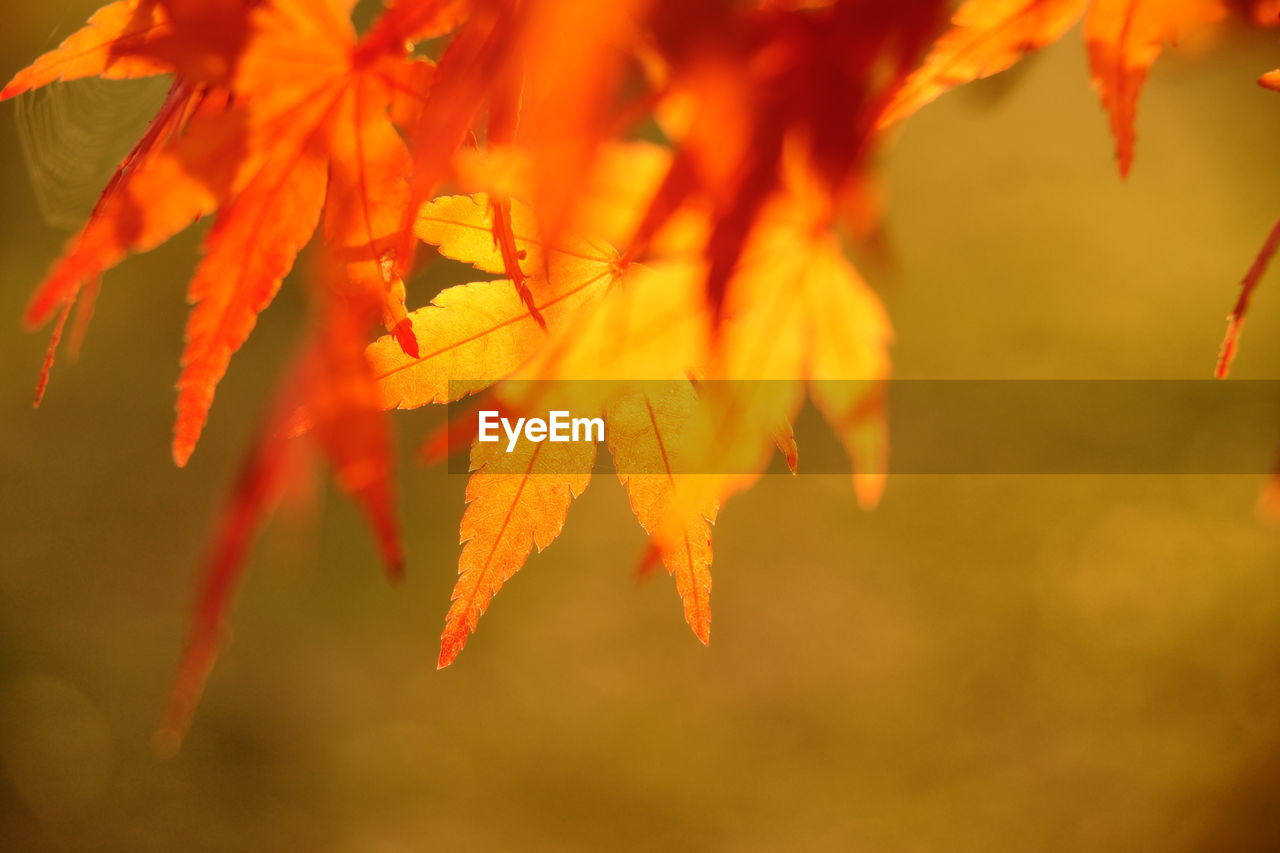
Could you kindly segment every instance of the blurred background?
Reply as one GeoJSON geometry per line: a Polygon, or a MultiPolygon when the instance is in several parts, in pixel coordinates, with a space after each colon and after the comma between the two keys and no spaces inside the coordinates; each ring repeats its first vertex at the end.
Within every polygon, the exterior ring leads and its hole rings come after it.
{"type": "MultiPolygon", "coordinates": [[[[233,633],[180,754],[161,761],[148,746],[180,651],[202,551],[218,507],[304,309],[287,287],[223,382],[206,438],[187,471],[173,468],[167,451],[187,284],[199,230],[108,275],[80,363],[61,362],[39,413],[29,403],[47,337],[18,330],[21,306],[69,234],[44,219],[21,154],[12,104],[0,109],[0,358],[0,851],[317,851],[391,853],[456,848],[472,850],[1259,851],[1280,849],[1280,533],[1254,518],[1262,477],[898,477],[875,513],[860,513],[845,477],[770,477],[726,507],[717,526],[714,643],[703,649],[685,627],[670,578],[637,585],[631,572],[644,543],[618,484],[601,477],[573,507],[565,533],[506,586],[455,667],[435,671],[436,644],[455,574],[464,480],[409,462],[425,419],[400,418],[405,467],[399,490],[410,559],[407,583],[387,585],[356,512],[339,497],[320,501],[311,517],[279,514],[260,543],[234,614],[233,633]]],[[[886,153],[887,251],[864,270],[888,301],[897,330],[896,376],[914,378],[1208,378],[1239,278],[1280,209],[1280,98],[1252,81],[1280,63],[1280,35],[1235,29],[1197,56],[1161,60],[1141,101],[1136,171],[1120,183],[1077,31],[1015,73],[946,97],[913,119],[886,153]]],[[[9,3],[0,35],[0,78],[8,75],[81,23],[93,2],[9,3]]],[[[1280,281],[1261,288],[1234,375],[1280,379],[1280,281]]],[[[432,296],[429,277],[410,293],[416,305],[432,296]]]]}

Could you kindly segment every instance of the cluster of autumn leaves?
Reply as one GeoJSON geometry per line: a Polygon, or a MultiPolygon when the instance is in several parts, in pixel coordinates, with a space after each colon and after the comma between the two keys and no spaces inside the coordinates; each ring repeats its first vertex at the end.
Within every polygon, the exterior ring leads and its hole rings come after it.
{"type": "MultiPolygon", "coordinates": [[[[883,484],[887,442],[880,382],[889,375],[890,326],[879,301],[848,260],[843,243],[867,234],[878,222],[873,154],[889,128],[954,86],[996,73],[1061,36],[1083,16],[1090,69],[1113,131],[1121,174],[1132,165],[1136,103],[1147,71],[1165,47],[1236,16],[1260,24],[1280,23],[1280,3],[1213,0],[968,0],[955,9],[943,0],[709,0],[392,0],[362,35],[351,24],[353,0],[118,0],[12,80],[0,99],[60,81],[172,74],[172,87],[157,117],[108,184],[89,221],[39,287],[26,314],[28,324],[56,323],[40,391],[72,306],[93,302],[103,272],[212,216],[188,295],[192,304],[179,378],[173,457],[182,466],[193,453],[229,362],[308,245],[310,260],[299,280],[312,302],[310,333],[245,464],[215,547],[165,729],[182,731],[215,655],[219,629],[257,527],[315,449],[328,460],[337,481],[366,511],[393,574],[403,564],[392,489],[393,459],[387,412],[491,393],[505,408],[546,407],[546,380],[614,380],[555,384],[577,409],[604,413],[610,450],[651,552],[674,576],[687,623],[704,643],[709,637],[713,521],[722,502],[760,475],[776,446],[795,469],[797,452],[789,425],[807,394],[847,446],[861,502],[873,505],[883,484]],[[405,283],[436,254],[473,267],[478,279],[424,299],[405,283]],[[724,456],[711,475],[677,453],[724,456]]],[[[498,445],[476,443],[461,530],[464,545],[438,663],[451,664],[500,586],[561,531],[572,501],[588,486],[596,447],[523,443],[510,456],[498,445]]]]}

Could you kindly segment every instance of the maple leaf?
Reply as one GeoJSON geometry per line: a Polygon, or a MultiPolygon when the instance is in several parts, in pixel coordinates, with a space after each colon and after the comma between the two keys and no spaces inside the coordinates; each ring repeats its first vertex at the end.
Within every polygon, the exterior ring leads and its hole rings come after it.
{"type": "Polygon", "coordinates": [[[500,444],[474,444],[471,467],[474,473],[467,486],[467,507],[461,523],[461,539],[465,543],[459,562],[459,579],[454,589],[441,642],[438,666],[442,669],[453,662],[487,606],[504,582],[523,566],[535,544],[540,552],[561,533],[571,501],[582,494],[589,482],[595,451],[595,444],[580,442],[558,444],[521,441],[514,452],[508,454],[500,444]]]}
{"type": "MultiPolygon", "coordinates": [[[[323,288],[319,308],[322,320],[304,364],[301,380],[305,407],[311,418],[312,432],[327,457],[339,486],[361,506],[378,540],[385,566],[393,580],[403,576],[403,556],[393,495],[394,451],[389,423],[380,405],[372,371],[364,353],[367,312],[351,309],[350,297],[338,299],[336,287],[323,288]]],[[[322,264],[322,275],[341,276],[342,264],[322,264]]]]}
{"type": "MultiPolygon", "coordinates": [[[[1280,222],[1277,222],[1267,236],[1241,282],[1240,294],[1228,317],[1228,327],[1221,346],[1215,372],[1216,378],[1226,379],[1239,346],[1239,341],[1254,292],[1260,283],[1280,245],[1280,222]]],[[[1263,75],[1258,81],[1263,87],[1274,90],[1280,90],[1280,69],[1263,75]]]]}
{"type": "Polygon", "coordinates": [[[689,490],[687,483],[704,475],[682,473],[693,469],[696,460],[675,458],[699,447],[697,441],[690,441],[687,431],[698,419],[700,402],[691,382],[668,382],[659,384],[646,384],[613,400],[606,409],[608,442],[619,476],[627,492],[633,512],[649,536],[654,555],[676,579],[677,590],[682,599],[685,619],[701,642],[709,644],[711,616],[710,604],[712,551],[711,528],[719,508],[717,497],[704,490],[689,490]],[[686,491],[696,491],[702,503],[691,508],[682,503],[686,491]]]}
{"type": "Polygon", "coordinates": [[[208,416],[218,383],[225,374],[232,356],[250,335],[259,313],[272,301],[301,248],[309,241],[317,223],[324,198],[327,165],[322,142],[317,133],[300,130],[308,119],[317,123],[325,114],[323,102],[310,102],[295,111],[298,123],[263,122],[259,133],[284,136],[279,146],[270,147],[234,197],[222,207],[217,220],[205,239],[205,255],[190,286],[187,299],[194,305],[187,325],[178,390],[177,415],[172,452],[178,465],[185,465],[195,447],[208,416]]]}
{"type": "MultiPolygon", "coordinates": [[[[778,199],[765,214],[733,287],[729,312],[734,321],[726,326],[718,376],[743,381],[808,379],[809,395],[843,443],[854,464],[854,480],[861,503],[869,508],[879,502],[887,466],[887,431],[881,394],[889,372],[888,348],[893,334],[884,306],[848,260],[836,237],[822,226],[821,205],[807,197],[802,179],[795,177],[790,195],[778,199]],[[773,285],[780,278],[790,283],[786,289],[773,285]]],[[[781,412],[755,428],[761,430],[790,420],[795,411],[781,412]]]]}
{"type": "Polygon", "coordinates": [[[58,314],[46,350],[38,378],[34,395],[33,406],[39,408],[46,391],[58,347],[61,341],[65,326],[75,304],[75,295],[68,299],[58,314]]]}
{"type": "Polygon", "coordinates": [[[893,333],[881,301],[848,260],[838,240],[823,223],[823,215],[807,205],[801,187],[792,181],[790,192],[772,201],[757,224],[730,288],[723,331],[703,376],[726,381],[709,383],[713,424],[706,449],[699,454],[722,473],[720,484],[707,486],[723,498],[749,487],[764,469],[773,445],[784,454],[793,473],[798,469],[797,450],[791,426],[806,393],[842,442],[852,464],[854,489],[863,508],[873,508],[882,497],[888,464],[888,426],[884,396],[890,367],[887,352],[893,333]]]}
{"type": "Polygon", "coordinates": [[[1187,32],[1225,17],[1227,9],[1222,0],[1092,0],[1084,28],[1093,82],[1109,115],[1112,132],[1115,139],[1117,163],[1122,177],[1127,176],[1132,166],[1135,135],[1135,115],[1139,93],[1151,67],[1167,43],[1175,42],[1187,32]]]}
{"type": "Polygon", "coordinates": [[[952,19],[952,28],[939,38],[919,69],[910,75],[889,102],[879,120],[881,128],[897,123],[951,88],[1007,70],[1026,54],[1054,42],[1078,21],[1089,0],[969,0],[958,9],[952,19]]]}
{"type": "Polygon", "coordinates": [[[667,99],[676,101],[686,121],[666,129],[675,141],[676,154],[629,251],[644,253],[650,237],[691,200],[700,197],[711,202],[710,225],[704,247],[707,315],[714,328],[723,318],[728,288],[754,226],[769,200],[781,187],[786,149],[802,147],[826,196],[860,232],[875,219],[865,174],[877,141],[878,119],[888,98],[900,86],[938,24],[947,4],[922,0],[897,6],[892,14],[873,3],[838,2],[812,9],[768,9],[756,18],[713,29],[698,26],[702,10],[688,4],[660,5],[653,24],[661,60],[654,62],[667,99]],[[778,62],[754,62],[758,56],[786,57],[778,62]]]}
{"type": "Polygon", "coordinates": [[[303,465],[297,442],[289,442],[285,422],[294,405],[295,376],[291,372],[270,416],[263,422],[240,469],[204,565],[202,583],[197,596],[188,636],[162,719],[152,743],[159,754],[170,755],[176,752],[186,731],[217,656],[226,615],[245,568],[249,550],[260,526],[281,498],[289,481],[303,465]]]}
{"type": "MultiPolygon", "coordinates": [[[[309,434],[327,457],[341,488],[359,502],[376,534],[391,579],[399,579],[403,573],[403,558],[390,485],[393,456],[389,428],[379,409],[363,348],[361,313],[344,311],[346,304],[336,300],[334,287],[321,287],[318,312],[323,321],[278,389],[269,418],[265,419],[246,456],[209,551],[187,641],[155,741],[157,752],[170,755],[179,746],[219,651],[221,637],[234,594],[242,579],[251,543],[275,505],[308,479],[313,456],[299,440],[292,423],[300,406],[310,414],[309,434]]],[[[324,267],[331,274],[343,267],[335,262],[324,267]]]]}
{"type": "MultiPolygon", "coordinates": [[[[803,207],[809,202],[796,190],[765,210],[731,287],[725,329],[718,344],[708,339],[701,294],[702,266],[686,254],[704,229],[693,226],[649,243],[669,253],[638,264],[601,239],[571,233],[553,246],[535,236],[537,224],[524,204],[512,203],[515,236],[534,296],[548,323],[544,332],[506,280],[470,283],[445,290],[413,319],[439,347],[416,358],[407,357],[388,335],[367,350],[385,408],[409,408],[456,400],[508,378],[498,395],[507,407],[523,411],[549,404],[542,392],[576,411],[602,410],[611,451],[635,515],[651,539],[654,555],[676,578],[687,621],[701,641],[709,640],[711,526],[723,496],[749,482],[751,475],[690,474],[704,463],[733,472],[762,470],[775,443],[795,466],[795,446],[789,423],[801,399],[798,388],[785,382],[759,384],[770,392],[742,409],[740,393],[731,394],[719,429],[691,429],[691,418],[706,405],[687,374],[743,380],[813,378],[813,397],[860,463],[856,481],[864,503],[874,504],[884,477],[883,413],[873,388],[846,382],[850,379],[880,380],[887,374],[887,323],[878,302],[843,258],[841,247],[803,207]],[[546,393],[527,380],[575,380],[546,393]],[[580,380],[616,380],[611,386],[580,380]]],[[[568,500],[551,500],[549,518],[540,519],[522,503],[539,493],[522,491],[524,470],[506,471],[491,481],[494,450],[474,441],[464,541],[480,535],[471,507],[505,507],[515,520],[499,537],[485,540],[481,552],[501,555],[496,568],[467,550],[443,642],[442,665],[452,662],[492,595],[525,562],[534,530],[545,547],[563,522],[568,500]]],[[[636,232],[669,161],[652,146],[634,145],[608,150],[590,184],[608,191],[590,194],[580,207],[618,240],[636,232]]],[[[494,275],[507,270],[504,254],[494,235],[497,211],[488,195],[440,197],[422,209],[415,232],[445,256],[494,275]]],[[[543,480],[560,495],[586,482],[543,480]]],[[[519,460],[532,466],[538,461],[531,448],[519,460]]],[[[561,471],[564,477],[590,470],[561,471]]]]}
{"type": "Polygon", "coordinates": [[[148,0],[120,0],[96,11],[84,27],[71,35],[56,48],[16,75],[0,92],[1,101],[57,81],[67,81],[94,76],[110,79],[128,79],[158,75],[173,71],[168,64],[144,53],[148,45],[172,32],[164,7],[148,0]]]}
{"type": "MultiPolygon", "coordinates": [[[[881,128],[896,123],[953,87],[1006,70],[1026,54],[1056,41],[1085,13],[1085,32],[1092,80],[1108,116],[1115,143],[1117,164],[1122,177],[1127,177],[1133,164],[1137,100],[1148,73],[1165,46],[1220,20],[1229,12],[1224,0],[968,0],[954,13],[952,28],[941,36],[919,69],[907,79],[889,102],[879,120],[881,128]]],[[[1263,16],[1270,14],[1259,7],[1253,14],[1263,16]]]]}
{"type": "Polygon", "coordinates": [[[1222,343],[1215,371],[1216,378],[1223,379],[1227,378],[1239,345],[1239,340],[1253,295],[1275,254],[1280,248],[1280,221],[1273,227],[1241,281],[1241,290],[1236,302],[1228,318],[1228,327],[1222,343]]]}
{"type": "MultiPolygon", "coordinates": [[[[391,245],[408,207],[409,152],[391,120],[391,106],[405,88],[420,90],[429,72],[428,65],[397,52],[381,54],[356,41],[343,3],[277,1],[252,9],[243,46],[222,83],[231,98],[217,96],[223,89],[176,89],[168,133],[121,173],[69,250],[39,288],[28,313],[29,323],[41,323],[85,281],[122,261],[128,252],[152,249],[203,216],[217,211],[217,221],[205,239],[205,254],[189,289],[193,306],[182,362],[173,450],[175,461],[185,465],[202,431],[217,384],[319,223],[323,209],[325,238],[346,268],[347,288],[372,293],[384,323],[408,352],[416,346],[391,245]]],[[[137,30],[120,16],[152,8],[152,3],[100,14],[88,28],[31,69],[57,68],[60,54],[94,36],[98,61],[76,73],[112,73],[112,51],[127,42],[135,52],[146,47],[123,39],[137,30]],[[107,22],[126,34],[107,39],[107,22]]],[[[17,80],[49,78],[22,71],[17,80]]]]}
{"type": "Polygon", "coordinates": [[[1252,23],[1258,26],[1269,27],[1280,26],[1280,0],[1252,0],[1245,4],[1247,8],[1247,13],[1252,23]]]}
{"type": "MultiPolygon", "coordinates": [[[[217,383],[323,216],[327,250],[320,296],[324,321],[284,399],[300,399],[313,415],[314,436],[328,457],[340,486],[365,509],[393,577],[403,569],[391,490],[392,446],[363,357],[366,323],[379,316],[408,350],[415,344],[403,308],[404,289],[386,252],[407,206],[407,152],[390,115],[430,82],[430,66],[403,54],[373,52],[356,41],[344,4],[277,2],[252,8],[239,0],[232,3],[161,3],[171,25],[154,29],[147,39],[133,38],[129,22],[100,13],[81,34],[19,76],[10,91],[49,80],[55,68],[71,74],[60,55],[94,37],[97,65],[79,63],[76,74],[153,71],[157,64],[130,64],[115,55],[152,49],[171,56],[178,78],[156,121],[113,177],[86,226],[38,290],[28,311],[27,322],[38,323],[61,306],[40,391],[69,307],[82,288],[133,251],[149,250],[207,214],[218,213],[189,293],[194,304],[183,355],[173,451],[179,465],[186,462],[203,426],[217,383]],[[124,28],[124,36],[110,37],[105,22],[124,28]]],[[[283,474],[273,465],[250,460],[244,485],[232,503],[225,532],[209,561],[207,588],[179,674],[166,726],[173,735],[180,734],[213,660],[218,626],[240,573],[248,544],[283,474]]],[[[259,444],[275,455],[280,447],[273,432],[259,444]]]]}
{"type": "Polygon", "coordinates": [[[391,243],[408,204],[407,172],[410,155],[392,123],[389,111],[400,77],[420,73],[421,66],[397,57],[370,56],[360,48],[346,18],[322,12],[324,5],[276,5],[262,12],[241,60],[233,90],[259,99],[251,129],[271,138],[250,138],[248,148],[273,152],[252,169],[206,241],[206,257],[192,286],[191,299],[198,304],[189,324],[174,443],[175,458],[182,464],[189,457],[205,421],[214,390],[235,350],[242,344],[314,230],[323,210],[325,238],[346,270],[347,286],[365,293],[403,348],[414,353],[417,345],[404,306],[404,286],[395,265],[391,243]],[[302,54],[297,49],[298,33],[312,33],[302,54]],[[301,82],[282,88],[275,81],[286,75],[301,82]]]}
{"type": "MultiPolygon", "coordinates": [[[[508,280],[470,283],[445,290],[427,307],[413,313],[415,324],[433,343],[433,348],[415,357],[404,354],[387,336],[369,347],[368,354],[384,407],[411,408],[458,399],[514,374],[588,378],[573,368],[584,363],[602,368],[590,355],[580,362],[563,343],[599,340],[581,324],[603,321],[600,329],[616,335],[619,329],[608,321],[615,294],[631,298],[671,293],[657,272],[622,264],[619,251],[596,240],[571,237],[549,249],[535,234],[532,216],[522,204],[511,205],[514,238],[530,271],[529,286],[547,326],[545,331],[508,280]],[[655,282],[651,287],[637,285],[637,277],[655,282]]],[[[559,533],[570,497],[578,495],[590,479],[590,459],[557,456],[534,445],[518,452],[516,462],[477,441],[474,445],[468,509],[463,521],[464,552],[460,564],[460,577],[442,641],[441,666],[451,663],[495,592],[525,561],[535,540],[541,550],[559,533]],[[505,521],[496,532],[481,523],[500,510],[505,521]]],[[[496,210],[487,195],[443,197],[422,208],[415,232],[446,256],[498,275],[507,269],[502,249],[493,238],[496,210]]],[[[710,557],[708,533],[697,557],[667,547],[664,560],[674,572],[691,627],[705,642],[710,618],[706,603],[710,557]]],[[[640,479],[625,481],[633,495],[633,508],[648,532],[666,530],[660,520],[666,509],[640,479]]],[[[634,363],[651,372],[654,362],[642,358],[634,363]]],[[[603,368],[610,377],[624,376],[612,365],[603,368]]]]}
{"type": "MultiPolygon", "coordinates": [[[[386,337],[368,349],[385,405],[406,408],[455,400],[506,377],[573,379],[678,377],[706,351],[697,276],[687,268],[626,263],[616,249],[600,240],[570,235],[550,249],[536,235],[536,223],[525,204],[512,203],[513,236],[530,274],[528,284],[547,323],[545,332],[534,320],[533,313],[504,280],[466,284],[443,291],[428,307],[414,313],[415,324],[438,345],[417,359],[405,357],[386,337]]],[[[635,471],[660,471],[667,460],[646,457],[664,444],[661,429],[674,430],[673,420],[642,420],[638,429],[626,400],[639,401],[635,394],[609,402],[590,384],[577,385],[574,405],[585,411],[594,406],[604,409],[610,435],[622,428],[633,440],[610,444],[632,503],[637,518],[655,541],[685,603],[687,622],[705,643],[709,634],[710,523],[717,507],[711,497],[670,525],[665,517],[677,507],[669,492],[675,475],[628,474],[635,471]]],[[[464,539],[475,534],[471,507],[515,502],[515,521],[503,536],[515,537],[515,546],[500,539],[488,544],[504,557],[499,571],[475,565],[475,553],[464,553],[461,578],[443,643],[442,663],[451,662],[482,611],[473,602],[484,601],[522,564],[530,549],[521,545],[535,520],[520,504],[538,493],[519,491],[477,461],[483,445],[475,444],[468,516],[464,521],[464,539]]],[[[415,232],[445,256],[500,275],[508,265],[495,235],[497,209],[487,195],[437,198],[421,210],[415,232]]],[[[633,146],[604,158],[612,165],[605,176],[615,179],[623,162],[633,162],[632,175],[658,176],[649,146],[633,146]]],[[[599,205],[589,206],[617,234],[627,229],[599,205]]],[[[535,405],[528,397],[517,395],[512,404],[535,405]]],[[[557,502],[553,522],[563,523],[557,502]]],[[[589,470],[589,466],[564,473],[565,477],[589,470]]],[[[668,435],[665,446],[676,447],[668,435]]]]}

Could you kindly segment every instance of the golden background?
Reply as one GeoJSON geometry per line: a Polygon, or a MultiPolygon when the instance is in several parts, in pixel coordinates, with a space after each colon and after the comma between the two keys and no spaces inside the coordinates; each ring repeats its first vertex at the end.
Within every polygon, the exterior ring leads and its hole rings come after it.
{"type": "MultiPolygon", "coordinates": [[[[405,465],[400,490],[410,563],[407,583],[388,586],[355,510],[332,495],[310,517],[279,514],[259,545],[234,615],[234,640],[219,662],[182,753],[161,761],[148,748],[183,638],[200,558],[218,506],[304,309],[287,287],[223,382],[208,432],[188,471],[174,469],[167,451],[185,300],[200,229],[109,274],[80,364],[60,363],[42,411],[28,405],[46,339],[17,329],[23,301],[68,236],[42,221],[20,153],[12,104],[0,110],[0,574],[0,850],[369,852],[442,850],[1262,851],[1280,849],[1280,535],[1252,515],[1261,477],[897,477],[877,512],[860,513],[844,477],[770,477],[726,507],[717,526],[713,642],[706,650],[687,631],[669,578],[637,586],[630,573],[644,545],[618,484],[600,477],[572,509],[564,535],[506,586],[454,668],[435,672],[436,645],[454,576],[464,480],[408,462],[425,419],[399,417],[405,465]]],[[[886,153],[887,251],[863,269],[887,300],[897,329],[896,376],[911,378],[1208,378],[1238,279],[1280,208],[1280,97],[1254,87],[1255,76],[1280,64],[1278,34],[1235,30],[1199,55],[1161,60],[1140,103],[1138,157],[1130,183],[1119,182],[1077,31],[1016,74],[947,97],[916,116],[886,153]]],[[[0,35],[0,76],[6,77],[85,19],[91,2],[10,3],[0,35]]],[[[1261,288],[1235,375],[1275,379],[1280,361],[1280,281],[1261,288]]],[[[420,305],[432,294],[430,275],[409,294],[420,305]]]]}

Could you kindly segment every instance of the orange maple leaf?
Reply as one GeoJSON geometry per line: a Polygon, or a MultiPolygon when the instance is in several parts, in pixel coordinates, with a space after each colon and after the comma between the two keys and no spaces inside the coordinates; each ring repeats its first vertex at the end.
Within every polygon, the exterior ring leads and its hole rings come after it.
{"type": "Polygon", "coordinates": [[[952,88],[1008,69],[1026,54],[1056,41],[1080,19],[1089,0],[969,0],[958,9],[952,19],[952,28],[939,38],[918,70],[908,77],[889,102],[879,120],[881,128],[896,123],[952,88]]]}
{"type": "Polygon", "coordinates": [[[57,81],[67,81],[94,76],[110,79],[129,79],[163,74],[174,70],[165,62],[146,53],[148,46],[173,32],[164,6],[145,0],[121,0],[100,8],[89,20],[85,27],[71,35],[56,48],[16,75],[0,92],[1,101],[57,81]]]}
{"type": "Polygon", "coordinates": [[[522,442],[511,454],[498,444],[474,444],[471,467],[475,473],[467,486],[467,507],[461,523],[461,538],[465,544],[459,562],[459,579],[454,589],[441,642],[438,666],[443,669],[454,661],[493,596],[510,577],[523,566],[535,544],[540,552],[561,533],[571,500],[581,495],[589,482],[595,451],[594,444],[582,442],[559,444],[522,442]]]}
{"type": "MultiPolygon", "coordinates": [[[[772,443],[782,448],[794,468],[796,451],[789,423],[801,401],[798,388],[785,382],[761,382],[768,393],[742,407],[741,393],[730,394],[720,420],[696,438],[690,436],[690,409],[707,405],[687,376],[748,381],[812,378],[812,395],[858,461],[856,481],[864,504],[875,504],[885,475],[883,412],[876,404],[876,382],[887,375],[888,325],[876,298],[859,279],[803,193],[819,191],[794,180],[791,194],[766,207],[730,288],[723,336],[714,344],[707,336],[700,264],[687,254],[698,239],[671,233],[650,243],[667,254],[639,264],[599,237],[568,233],[554,246],[542,242],[528,207],[512,202],[513,232],[528,271],[527,282],[547,322],[545,332],[505,280],[478,282],[450,288],[411,316],[437,346],[409,358],[387,336],[368,348],[383,407],[409,408],[456,400],[509,378],[498,397],[519,411],[547,404],[521,380],[580,380],[548,392],[577,411],[602,411],[611,452],[637,518],[650,537],[655,555],[675,577],[687,621],[701,641],[709,640],[711,528],[722,498],[750,483],[751,475],[690,474],[701,466],[735,472],[763,470],[772,443]],[[597,380],[630,380],[634,385],[598,387],[597,380]]],[[[589,465],[560,471],[551,478],[533,446],[514,462],[475,442],[460,575],[443,640],[442,664],[451,663],[495,592],[524,564],[532,540],[545,547],[563,523],[569,499],[585,488],[589,465]],[[505,521],[496,536],[476,520],[499,512],[505,521]],[[545,498],[533,483],[551,490],[546,518],[529,507],[545,498]],[[497,461],[528,469],[492,471],[497,461]]],[[[588,185],[606,189],[581,201],[584,218],[623,241],[637,230],[647,200],[657,193],[666,162],[653,146],[633,145],[608,150],[588,185]]],[[[421,209],[416,233],[444,255],[495,275],[507,269],[504,254],[492,238],[496,209],[488,195],[441,197],[421,209]]],[[[705,229],[688,223],[677,231],[705,234],[705,229]]]]}
{"type": "Polygon", "coordinates": [[[1134,153],[1136,107],[1140,91],[1150,69],[1167,43],[1175,42],[1187,32],[1221,20],[1228,12],[1222,0],[1092,0],[1085,26],[1092,79],[1110,119],[1111,129],[1116,142],[1116,158],[1122,178],[1130,173],[1134,153]]]}
{"type": "MultiPolygon", "coordinates": [[[[253,9],[243,47],[220,86],[175,88],[167,134],[122,172],[70,249],[37,291],[26,319],[40,324],[84,282],[120,262],[129,252],[149,250],[211,212],[219,215],[205,242],[205,255],[190,286],[192,309],[182,361],[173,452],[179,465],[187,462],[203,428],[218,382],[323,216],[325,237],[346,272],[345,288],[365,292],[406,351],[416,350],[393,244],[408,205],[409,153],[389,114],[403,90],[420,91],[429,79],[430,65],[397,52],[374,52],[356,38],[343,3],[278,1],[253,9]]],[[[15,79],[14,92],[68,67],[61,56],[92,39],[94,64],[73,66],[77,74],[163,71],[153,60],[139,68],[111,59],[122,43],[143,52],[132,18],[153,4],[135,4],[96,17],[90,25],[15,79]]]]}
{"type": "MultiPolygon", "coordinates": [[[[1133,164],[1137,100],[1148,73],[1166,44],[1221,20],[1229,13],[1225,0],[968,0],[954,13],[952,28],[941,36],[920,68],[902,84],[879,118],[882,128],[895,123],[956,86],[1006,70],[1026,54],[1057,41],[1085,13],[1085,32],[1092,80],[1108,116],[1116,148],[1117,164],[1122,177],[1127,177],[1133,164]]],[[[1268,14],[1260,8],[1253,13],[1262,17],[1268,14]]]]}
{"type": "MultiPolygon", "coordinates": [[[[367,350],[384,407],[408,408],[456,400],[513,374],[584,378],[582,364],[605,370],[607,376],[620,377],[616,363],[603,367],[589,343],[619,331],[609,320],[614,299],[671,294],[657,272],[622,263],[619,251],[595,239],[571,236],[549,248],[536,236],[534,220],[523,203],[510,205],[514,238],[529,271],[528,285],[546,324],[546,331],[535,320],[533,311],[505,280],[477,282],[448,289],[411,316],[434,344],[417,357],[404,354],[388,336],[367,350]],[[583,325],[605,321],[596,333],[583,325]],[[573,346],[588,348],[579,362],[573,346]],[[655,275],[650,288],[638,283],[655,275]]],[[[512,457],[476,442],[472,460],[474,474],[468,488],[468,509],[463,521],[464,552],[460,562],[460,577],[442,641],[441,666],[451,663],[495,592],[523,565],[535,540],[541,550],[559,533],[570,497],[579,494],[590,479],[590,459],[560,456],[538,444],[524,448],[512,457]],[[481,520],[494,521],[495,512],[503,518],[496,531],[481,520]]],[[[492,239],[496,210],[487,195],[443,197],[422,208],[416,232],[444,255],[499,275],[507,269],[502,249],[492,239]]],[[[665,560],[677,578],[691,626],[704,642],[708,635],[709,544],[700,545],[698,558],[667,548],[665,560]]],[[[633,508],[649,533],[662,528],[665,509],[640,490],[643,479],[632,478],[633,508]]],[[[642,354],[635,364],[647,372],[656,369],[642,354]]],[[[685,304],[683,313],[697,329],[697,314],[685,304]]],[[[630,452],[617,445],[614,454],[630,452]]]]}

